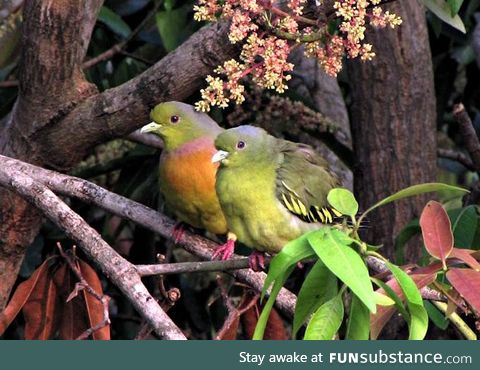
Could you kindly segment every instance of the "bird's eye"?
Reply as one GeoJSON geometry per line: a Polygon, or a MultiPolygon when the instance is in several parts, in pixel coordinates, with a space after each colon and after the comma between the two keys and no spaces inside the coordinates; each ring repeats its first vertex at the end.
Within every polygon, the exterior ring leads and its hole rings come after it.
{"type": "Polygon", "coordinates": [[[240,149],[244,149],[246,145],[247,144],[243,141],[239,141],[237,144],[237,148],[240,149]]]}
{"type": "Polygon", "coordinates": [[[178,123],[180,121],[180,117],[176,115],[174,115],[170,117],[170,122],[174,124],[178,123]]]}

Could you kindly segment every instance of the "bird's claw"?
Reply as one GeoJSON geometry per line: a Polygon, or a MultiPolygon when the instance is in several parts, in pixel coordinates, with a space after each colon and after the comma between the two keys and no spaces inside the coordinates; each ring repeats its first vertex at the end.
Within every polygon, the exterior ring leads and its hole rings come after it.
{"type": "Polygon", "coordinates": [[[256,250],[252,252],[248,258],[249,260],[249,266],[253,271],[257,272],[264,271],[265,269],[265,254],[256,250]]]}
{"type": "Polygon", "coordinates": [[[216,259],[220,256],[220,259],[224,261],[230,259],[233,254],[235,245],[235,240],[229,239],[226,243],[219,247],[215,250],[212,256],[212,259],[216,259]]]}
{"type": "Polygon", "coordinates": [[[183,223],[181,222],[175,224],[172,233],[172,237],[175,244],[178,244],[183,238],[185,232],[185,228],[183,223]]]}

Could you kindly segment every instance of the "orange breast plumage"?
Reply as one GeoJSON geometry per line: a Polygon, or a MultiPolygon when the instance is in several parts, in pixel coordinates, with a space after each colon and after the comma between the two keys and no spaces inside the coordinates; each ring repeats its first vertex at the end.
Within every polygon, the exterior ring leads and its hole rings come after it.
{"type": "Polygon", "coordinates": [[[217,166],[210,161],[215,151],[212,138],[202,138],[190,142],[175,150],[162,153],[159,172],[160,189],[165,198],[165,202],[169,209],[177,216],[179,220],[198,228],[202,228],[216,234],[224,234],[227,230],[226,222],[215,191],[215,177],[217,166]]]}

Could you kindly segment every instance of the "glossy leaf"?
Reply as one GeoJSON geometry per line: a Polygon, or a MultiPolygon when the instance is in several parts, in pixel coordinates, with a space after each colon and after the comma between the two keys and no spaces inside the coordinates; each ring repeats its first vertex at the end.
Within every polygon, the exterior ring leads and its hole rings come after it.
{"type": "MultiPolygon", "coordinates": [[[[379,307],[376,314],[370,314],[371,335],[370,333],[371,339],[377,339],[383,328],[395,312],[397,309],[401,313],[403,317],[407,322],[411,322],[410,315],[406,310],[402,302],[405,298],[405,296],[395,277],[386,283],[376,279],[373,279],[377,285],[383,287],[376,291],[383,294],[386,294],[396,302],[395,307],[391,306],[387,307],[383,306],[379,307]]],[[[417,288],[419,289],[433,282],[437,276],[434,272],[430,274],[415,274],[411,276],[417,288]]]]}
{"type": "Polygon", "coordinates": [[[188,8],[183,7],[168,11],[161,11],[156,13],[156,24],[165,49],[168,52],[174,50],[180,43],[184,37],[187,20],[188,8]]]}
{"type": "Polygon", "coordinates": [[[331,190],[328,194],[327,199],[331,206],[340,212],[345,215],[352,216],[356,215],[358,211],[358,203],[355,198],[353,194],[347,189],[341,188],[336,188],[331,190]]]}
{"type": "Polygon", "coordinates": [[[394,242],[395,256],[395,261],[399,264],[403,264],[405,259],[405,252],[404,247],[409,240],[414,236],[421,232],[421,230],[418,219],[415,219],[410,222],[400,231],[396,237],[394,242]]]}
{"type": "Polygon", "coordinates": [[[464,192],[468,192],[468,190],[455,186],[445,184],[441,183],[425,183],[411,186],[401,190],[386,198],[380,201],[371,207],[363,213],[362,217],[365,217],[368,213],[377,208],[397,200],[425,193],[441,191],[449,190],[450,191],[464,192]]]}
{"type": "MultiPolygon", "coordinates": [[[[370,313],[367,307],[360,301],[356,295],[352,295],[352,299],[350,305],[350,310],[348,320],[346,335],[346,339],[357,340],[369,340],[370,327],[369,323],[370,317],[370,313]]],[[[387,298],[389,297],[383,296],[387,298]]]]}
{"type": "Polygon", "coordinates": [[[456,15],[459,11],[464,1],[465,0],[446,0],[451,10],[451,15],[452,17],[456,15]]]}
{"type": "Polygon", "coordinates": [[[448,327],[449,323],[449,321],[442,312],[437,309],[430,301],[426,300],[424,300],[424,305],[430,319],[435,325],[436,326],[441,329],[444,330],[448,327]]]}
{"type": "Polygon", "coordinates": [[[128,24],[117,14],[109,8],[105,6],[103,6],[100,11],[98,16],[98,20],[106,25],[115,33],[125,38],[132,32],[128,24]]]}
{"type": "Polygon", "coordinates": [[[480,271],[480,264],[471,254],[476,252],[475,251],[466,249],[453,248],[452,252],[450,256],[458,259],[462,261],[466,264],[473,269],[477,271],[480,271]]]}
{"type": "Polygon", "coordinates": [[[320,306],[332,298],[337,294],[337,279],[321,260],[318,260],[314,265],[306,277],[298,294],[293,323],[292,336],[295,337],[296,333],[312,313],[320,306]]]}
{"type": "Polygon", "coordinates": [[[351,243],[351,239],[345,234],[339,230],[335,229],[323,228],[317,232],[308,236],[308,240],[318,256],[331,271],[343,282],[348,286],[369,309],[372,313],[376,311],[375,298],[367,267],[358,253],[347,245],[351,243]]]}
{"type": "Polygon", "coordinates": [[[446,260],[453,248],[453,234],[451,230],[450,220],[445,210],[441,204],[435,201],[429,201],[423,210],[420,219],[420,225],[422,229],[422,234],[425,246],[429,254],[438,259],[441,260],[444,267],[446,270],[446,260]]]}
{"type": "Polygon", "coordinates": [[[477,211],[476,206],[469,206],[458,210],[454,215],[453,212],[449,213],[452,223],[452,229],[454,236],[454,243],[456,247],[473,249],[479,247],[474,245],[475,237],[478,229],[479,223],[479,217],[477,211]]]}
{"type": "Polygon", "coordinates": [[[456,14],[452,17],[452,9],[449,5],[445,0],[420,0],[427,8],[439,18],[446,23],[455,28],[463,33],[467,33],[465,27],[460,17],[456,14]]]}
{"type": "Polygon", "coordinates": [[[387,295],[381,293],[377,291],[374,292],[375,296],[375,301],[377,305],[382,306],[391,306],[395,305],[395,301],[387,295]]]}
{"type": "Polygon", "coordinates": [[[263,339],[265,331],[271,311],[275,302],[277,296],[286,281],[295,267],[296,266],[290,266],[282,275],[282,276],[277,278],[274,283],[268,299],[264,306],[257,323],[254,334],[252,339],[257,340],[263,339]]]}
{"type": "Polygon", "coordinates": [[[341,325],[344,315],[344,311],[343,302],[340,294],[339,294],[319,307],[314,313],[306,329],[304,340],[329,340],[333,339],[341,325]]]}
{"type": "Polygon", "coordinates": [[[420,340],[424,338],[428,328],[428,316],[423,304],[423,300],[414,280],[406,273],[398,267],[392,264],[387,264],[387,266],[397,281],[404,294],[410,315],[409,328],[409,340],[420,340]]]}
{"type": "Polygon", "coordinates": [[[273,282],[293,265],[302,260],[316,255],[308,240],[308,236],[317,231],[313,231],[303,235],[300,237],[287,243],[283,249],[276,255],[272,259],[270,263],[267,277],[266,277],[262,291],[262,300],[266,292],[273,282]]]}
{"type": "Polygon", "coordinates": [[[477,315],[480,314],[480,272],[469,269],[461,268],[450,268],[446,275],[448,279],[452,285],[463,297],[477,313],[477,315]]]}

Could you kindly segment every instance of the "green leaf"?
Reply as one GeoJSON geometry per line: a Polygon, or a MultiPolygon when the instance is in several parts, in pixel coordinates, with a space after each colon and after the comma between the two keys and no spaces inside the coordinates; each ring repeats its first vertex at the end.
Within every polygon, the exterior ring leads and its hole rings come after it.
{"type": "Polygon", "coordinates": [[[397,200],[421,194],[425,193],[441,191],[449,190],[452,191],[465,192],[469,192],[468,190],[455,186],[445,184],[441,183],[425,183],[411,186],[401,190],[386,198],[380,201],[371,207],[363,213],[361,218],[364,218],[368,213],[377,208],[397,200]]]}
{"type": "Polygon", "coordinates": [[[452,222],[452,229],[454,236],[455,246],[458,248],[464,248],[471,249],[479,247],[474,245],[475,236],[477,231],[479,218],[477,211],[477,207],[472,205],[461,209],[454,214],[449,212],[450,218],[452,222]]]}
{"type": "Polygon", "coordinates": [[[420,340],[424,338],[428,328],[428,315],[423,305],[423,301],[420,293],[415,283],[411,277],[397,266],[387,262],[387,266],[397,281],[405,296],[408,309],[410,313],[409,328],[409,340],[420,340]]]}
{"type": "Polygon", "coordinates": [[[109,8],[103,5],[99,13],[98,20],[105,24],[108,27],[115,33],[125,38],[132,32],[128,24],[118,15],[109,8]]]}
{"type": "Polygon", "coordinates": [[[353,240],[340,230],[327,228],[326,227],[314,233],[308,235],[308,241],[319,257],[330,270],[356,294],[361,301],[368,307],[371,312],[376,312],[375,298],[367,267],[358,253],[348,246],[353,240]]]}
{"type": "Polygon", "coordinates": [[[449,323],[449,321],[432,303],[427,300],[424,300],[424,306],[427,312],[430,319],[434,324],[436,326],[442,330],[444,330],[448,327],[449,323]]]}
{"type": "MultiPolygon", "coordinates": [[[[358,299],[356,295],[352,295],[352,301],[351,299],[350,309],[346,334],[346,339],[357,340],[368,340],[370,331],[370,314],[368,308],[358,299]]],[[[389,297],[383,296],[387,298],[389,297]]]]}
{"type": "Polygon", "coordinates": [[[320,259],[314,265],[306,277],[298,294],[294,317],[292,333],[292,337],[294,337],[300,328],[311,314],[319,307],[327,301],[334,297],[337,293],[337,279],[320,259]]]}
{"type": "Polygon", "coordinates": [[[451,16],[453,17],[458,14],[459,11],[462,5],[464,0],[447,0],[447,4],[448,4],[451,10],[451,16]]]}
{"type": "Polygon", "coordinates": [[[420,233],[421,231],[418,219],[414,219],[407,224],[398,234],[395,239],[394,245],[395,255],[395,261],[399,264],[405,264],[405,258],[404,247],[407,242],[414,236],[420,233]]]}
{"type": "Polygon", "coordinates": [[[265,330],[269,317],[277,296],[286,280],[287,280],[293,270],[295,266],[291,266],[282,276],[275,280],[274,284],[270,293],[270,295],[266,303],[263,308],[258,320],[252,339],[255,340],[262,340],[264,335],[265,330]]]}
{"type": "Polygon", "coordinates": [[[274,256],[270,263],[267,277],[266,277],[262,291],[261,300],[270,286],[270,285],[288,270],[291,266],[304,259],[314,256],[315,254],[308,240],[308,236],[317,231],[313,231],[303,235],[298,238],[293,240],[286,244],[284,248],[278,254],[274,256]]]}
{"type": "Polygon", "coordinates": [[[458,14],[452,15],[452,9],[448,3],[444,0],[420,0],[427,8],[439,18],[446,23],[455,28],[463,33],[467,33],[465,27],[461,19],[458,14]]]}
{"type": "Polygon", "coordinates": [[[306,329],[304,340],[329,340],[333,339],[343,320],[344,312],[343,302],[340,294],[339,294],[318,308],[313,315],[306,329]]]}
{"type": "Polygon", "coordinates": [[[387,294],[389,298],[393,300],[396,308],[406,321],[410,320],[410,316],[403,303],[402,300],[394,290],[386,283],[381,280],[372,277],[372,281],[387,294]]]}
{"type": "Polygon", "coordinates": [[[375,296],[375,301],[377,305],[382,306],[391,306],[395,305],[395,301],[387,295],[383,294],[379,292],[376,291],[374,292],[375,296]]]}
{"type": "Polygon", "coordinates": [[[175,49],[182,41],[185,35],[185,30],[187,22],[187,16],[188,12],[186,6],[169,11],[160,11],[156,13],[156,24],[165,49],[169,52],[175,49]]]}
{"type": "Polygon", "coordinates": [[[345,215],[352,216],[352,217],[356,215],[358,211],[358,203],[355,198],[353,194],[348,190],[343,188],[336,188],[331,190],[328,194],[327,199],[331,206],[340,212],[345,215]]]}

